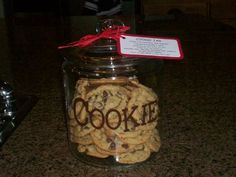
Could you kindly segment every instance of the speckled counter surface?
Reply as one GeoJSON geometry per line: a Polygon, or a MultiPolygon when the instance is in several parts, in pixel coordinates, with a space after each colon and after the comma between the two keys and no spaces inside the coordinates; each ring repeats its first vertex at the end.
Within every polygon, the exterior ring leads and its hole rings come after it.
{"type": "Polygon", "coordinates": [[[40,100],[0,150],[0,177],[72,177],[76,176],[85,177],[194,177],[236,177],[236,171],[236,72],[236,30],[230,27],[222,25],[200,17],[185,17],[172,21],[162,21],[139,23],[138,30],[143,33],[154,35],[180,36],[185,54],[185,59],[182,63],[172,62],[165,62],[162,86],[162,118],[160,122],[160,132],[162,143],[160,151],[154,159],[136,168],[119,170],[91,167],[80,162],[71,155],[67,146],[66,131],[63,114],[63,101],[60,69],[61,61],[55,47],[64,40],[66,30],[62,28],[60,20],[38,20],[36,24],[35,20],[16,20],[9,24],[9,28],[1,21],[0,32],[1,61],[6,67],[1,66],[1,78],[9,79],[17,90],[23,93],[29,93],[37,96],[40,100]]]}

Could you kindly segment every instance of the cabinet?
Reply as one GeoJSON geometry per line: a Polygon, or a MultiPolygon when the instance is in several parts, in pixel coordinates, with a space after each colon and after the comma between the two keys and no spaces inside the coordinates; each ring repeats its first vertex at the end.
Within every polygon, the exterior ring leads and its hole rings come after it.
{"type": "Polygon", "coordinates": [[[212,0],[211,3],[211,17],[220,21],[222,21],[222,22],[233,26],[236,27],[236,4],[235,0],[212,0]]]}
{"type": "Polygon", "coordinates": [[[223,0],[225,1],[219,0],[157,0],[159,1],[153,0],[142,0],[141,2],[142,12],[145,17],[158,16],[164,16],[173,13],[199,14],[204,16],[211,17],[215,19],[234,26],[236,27],[236,4],[234,0],[223,0]]]}

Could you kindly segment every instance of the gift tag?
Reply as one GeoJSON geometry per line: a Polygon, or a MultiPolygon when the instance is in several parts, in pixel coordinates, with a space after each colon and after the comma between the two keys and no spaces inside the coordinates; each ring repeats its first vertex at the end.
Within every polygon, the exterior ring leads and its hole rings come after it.
{"type": "Polygon", "coordinates": [[[183,54],[180,42],[177,38],[165,38],[161,37],[145,36],[132,35],[126,34],[122,34],[120,37],[118,44],[118,53],[124,56],[129,57],[135,57],[152,58],[167,59],[178,60],[182,60],[183,58],[183,54]]]}

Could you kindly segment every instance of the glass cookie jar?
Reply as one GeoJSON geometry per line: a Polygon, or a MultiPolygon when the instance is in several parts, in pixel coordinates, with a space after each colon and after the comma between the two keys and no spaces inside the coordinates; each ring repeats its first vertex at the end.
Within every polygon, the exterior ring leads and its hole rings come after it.
{"type": "MultiPolygon", "coordinates": [[[[62,67],[65,93],[66,115],[69,145],[72,152],[78,159],[89,164],[100,166],[124,166],[134,164],[138,164],[147,160],[159,150],[161,144],[158,129],[158,123],[160,111],[160,105],[159,94],[160,84],[159,84],[162,61],[142,58],[127,58],[118,54],[117,51],[116,41],[109,39],[100,39],[86,47],[82,48],[76,47],[67,49],[67,55],[62,67]]],[[[102,29],[107,28],[107,21],[102,23],[102,29]]],[[[109,28],[111,27],[109,22],[109,28]]]]}

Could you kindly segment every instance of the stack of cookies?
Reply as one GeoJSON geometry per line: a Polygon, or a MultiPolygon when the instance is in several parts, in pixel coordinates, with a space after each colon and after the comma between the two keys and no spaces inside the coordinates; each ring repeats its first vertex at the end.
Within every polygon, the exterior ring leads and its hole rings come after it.
{"type": "Polygon", "coordinates": [[[104,158],[113,157],[118,163],[127,164],[132,164],[144,161],[149,158],[152,152],[157,152],[160,147],[160,139],[157,128],[156,129],[159,113],[158,98],[153,90],[141,84],[138,80],[134,79],[120,78],[122,79],[100,79],[94,80],[82,79],[77,81],[76,88],[73,101],[69,110],[69,136],[72,143],[76,144],[78,152],[83,153],[98,158],[104,158]]]}

